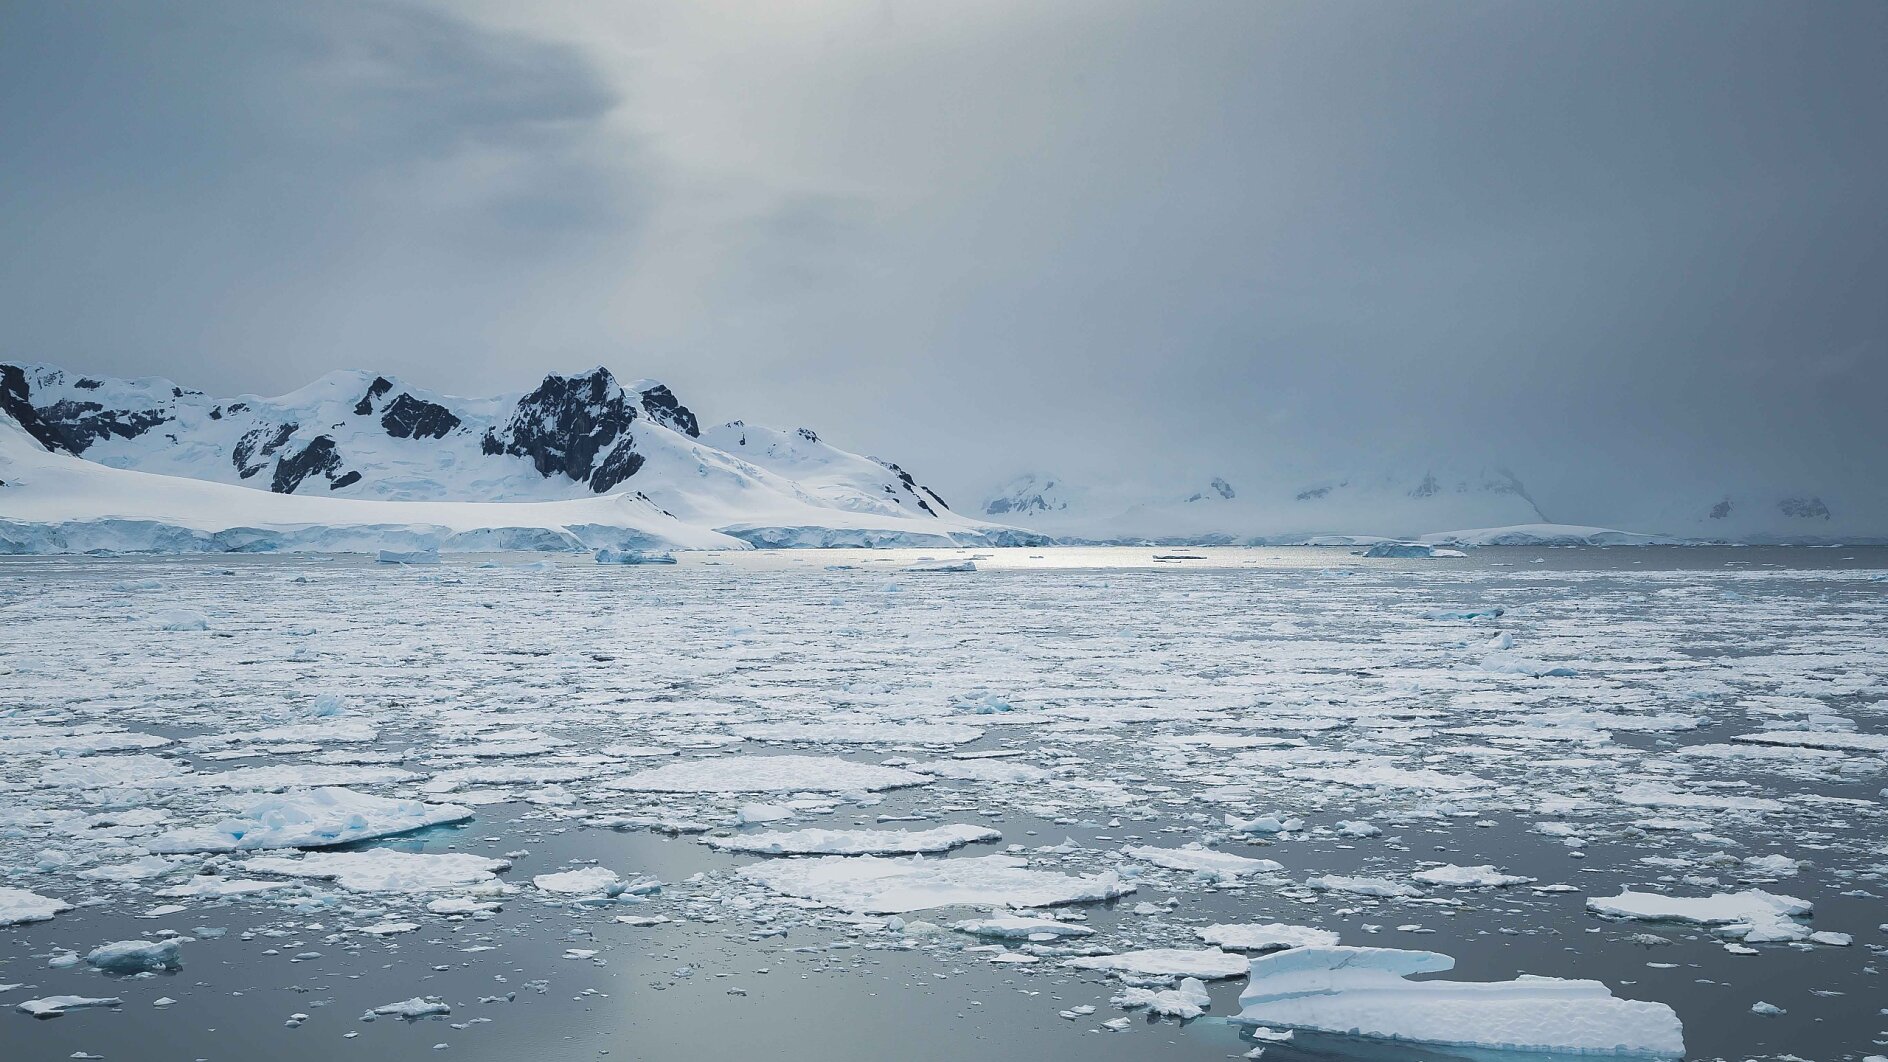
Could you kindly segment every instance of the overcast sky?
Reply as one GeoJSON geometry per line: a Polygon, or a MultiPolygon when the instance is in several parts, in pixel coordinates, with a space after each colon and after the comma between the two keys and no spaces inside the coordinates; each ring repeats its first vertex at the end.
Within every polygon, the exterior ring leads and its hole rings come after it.
{"type": "Polygon", "coordinates": [[[1667,483],[1755,476],[1826,491],[1883,488],[1888,446],[1888,4],[1734,2],[1052,2],[302,3],[13,0],[0,10],[0,355],[119,375],[161,375],[217,393],[282,393],[331,368],[373,368],[452,394],[523,390],[545,372],[593,366],[666,380],[706,418],[814,426],[839,444],[897,459],[960,497],[1025,469],[1174,482],[1440,461],[1506,465],[1571,502],[1667,483]]]}

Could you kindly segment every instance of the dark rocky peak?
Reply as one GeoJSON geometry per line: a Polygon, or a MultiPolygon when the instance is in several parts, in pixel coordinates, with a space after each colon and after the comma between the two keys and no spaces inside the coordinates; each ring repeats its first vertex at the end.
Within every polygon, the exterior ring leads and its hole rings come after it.
{"type": "Polygon", "coordinates": [[[1820,497],[1792,497],[1781,500],[1776,504],[1781,515],[1793,518],[1831,520],[1831,512],[1820,497]]]}
{"type": "Polygon", "coordinates": [[[1185,500],[1190,503],[1205,500],[1216,497],[1220,499],[1229,500],[1236,496],[1234,489],[1226,480],[1220,477],[1214,477],[1209,481],[1208,490],[1194,493],[1185,500]]]}
{"type": "Polygon", "coordinates": [[[641,409],[652,422],[660,424],[693,438],[699,438],[699,423],[693,412],[683,405],[666,385],[655,383],[640,391],[641,409]]]}
{"type": "MultiPolygon", "coordinates": [[[[938,493],[917,483],[911,475],[895,463],[878,458],[871,458],[896,476],[906,492],[912,495],[920,509],[933,516],[939,515],[927,499],[937,502],[937,508],[950,509],[938,493]]],[[[809,437],[813,434],[807,429],[799,429],[803,437],[809,437]]],[[[816,436],[810,441],[817,441],[816,436]]]]}
{"type": "Polygon", "coordinates": [[[361,399],[356,405],[353,410],[356,415],[365,416],[370,415],[373,411],[375,401],[392,389],[392,382],[385,378],[377,376],[361,399]]]}
{"type": "Polygon", "coordinates": [[[549,375],[535,391],[520,399],[509,422],[503,428],[488,431],[481,444],[485,453],[527,457],[542,476],[564,475],[573,480],[587,483],[600,494],[632,475],[643,465],[629,430],[638,415],[638,408],[606,368],[598,368],[587,374],[568,376],[549,375]]]}
{"type": "Polygon", "coordinates": [[[273,428],[256,428],[244,434],[232,448],[231,458],[240,478],[249,479],[267,465],[267,460],[286,444],[299,427],[295,422],[288,422],[273,428]]]}
{"type": "MultiPolygon", "coordinates": [[[[43,406],[34,405],[30,382],[20,365],[0,365],[0,406],[30,434],[50,449],[80,455],[98,439],[108,436],[135,438],[174,418],[166,409],[109,409],[97,402],[66,399],[43,406]]],[[[82,380],[74,385],[86,390],[96,390],[96,381],[82,380]]]]}
{"type": "MultiPolygon", "coordinates": [[[[803,427],[796,429],[797,436],[803,440],[812,443],[819,443],[819,436],[811,429],[803,427]]],[[[888,467],[896,468],[896,466],[888,465],[888,467]]]]}
{"type": "Polygon", "coordinates": [[[355,470],[340,475],[341,459],[334,441],[330,436],[322,435],[317,437],[299,452],[282,458],[277,462],[271,486],[273,492],[286,494],[295,492],[309,477],[318,475],[326,479],[331,491],[358,481],[362,476],[355,470]]]}
{"type": "MultiPolygon", "coordinates": [[[[416,398],[403,392],[387,405],[381,419],[382,426],[390,436],[397,438],[442,438],[460,426],[462,420],[443,405],[416,398]]],[[[376,386],[386,381],[376,380],[376,386]]]]}

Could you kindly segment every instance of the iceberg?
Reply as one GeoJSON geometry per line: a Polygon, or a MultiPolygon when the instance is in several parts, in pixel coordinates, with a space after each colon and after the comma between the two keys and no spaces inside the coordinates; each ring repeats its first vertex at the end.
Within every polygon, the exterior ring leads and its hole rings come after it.
{"type": "Polygon", "coordinates": [[[1635,920],[1676,922],[1714,927],[1720,935],[1752,942],[1774,942],[1808,939],[1810,930],[1794,919],[1811,915],[1813,904],[1795,897],[1751,889],[1732,894],[1716,894],[1705,897],[1677,897],[1625,889],[1616,897],[1591,897],[1586,902],[1587,909],[1599,915],[1635,920]]]}
{"type": "Polygon", "coordinates": [[[1409,981],[1410,974],[1441,973],[1454,968],[1454,959],[1440,953],[1379,948],[1325,946],[1294,949],[1252,959],[1236,1022],[1379,1039],[1479,1048],[1679,1058],[1684,1054],[1682,1024],[1666,1004],[1616,998],[1600,981],[1525,976],[1503,982],[1409,981]]]}
{"type": "Polygon", "coordinates": [[[461,853],[410,853],[387,849],[374,849],[362,851],[310,853],[299,857],[265,856],[247,860],[239,865],[244,872],[332,880],[345,890],[357,892],[419,892],[493,881],[495,873],[510,867],[509,861],[461,853]]]}
{"type": "Polygon", "coordinates": [[[1270,859],[1252,858],[1191,846],[1178,849],[1171,849],[1152,846],[1137,846],[1124,848],[1124,853],[1131,857],[1168,869],[1193,872],[1229,878],[1282,870],[1283,865],[1270,859]]]}
{"type": "Polygon", "coordinates": [[[1276,923],[1230,924],[1219,923],[1206,926],[1196,930],[1196,934],[1203,942],[1227,949],[1262,952],[1292,948],[1337,944],[1339,933],[1319,928],[1276,923]]]}
{"type": "Polygon", "coordinates": [[[88,953],[85,962],[104,972],[116,974],[132,974],[150,971],[173,971],[181,968],[182,940],[174,938],[162,941],[128,940],[105,944],[88,953]]]}
{"type": "Polygon", "coordinates": [[[1228,979],[1246,976],[1249,961],[1242,955],[1217,949],[1155,948],[1108,955],[1079,957],[1065,960],[1063,965],[1072,968],[1112,972],[1143,977],[1228,979]]]}

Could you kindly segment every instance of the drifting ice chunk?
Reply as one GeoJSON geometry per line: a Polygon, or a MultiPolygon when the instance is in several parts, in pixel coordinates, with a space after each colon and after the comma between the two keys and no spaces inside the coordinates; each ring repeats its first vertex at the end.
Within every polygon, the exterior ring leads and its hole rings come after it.
{"type": "Polygon", "coordinates": [[[1224,820],[1227,827],[1236,832],[1258,834],[1272,834],[1303,829],[1303,820],[1292,818],[1282,820],[1275,816],[1267,815],[1251,819],[1241,819],[1231,814],[1226,814],[1224,820]]]}
{"type": "Polygon", "coordinates": [[[1185,977],[1177,988],[1159,991],[1131,986],[1110,1001],[1126,1009],[1145,1007],[1157,1015],[1177,1018],[1183,1021],[1198,1017],[1210,1006],[1211,998],[1200,978],[1185,977]]]}
{"type": "Polygon", "coordinates": [[[1178,850],[1149,846],[1138,846],[1123,849],[1128,856],[1168,869],[1214,874],[1225,877],[1238,877],[1253,874],[1283,870],[1283,865],[1273,860],[1252,858],[1190,846],[1178,850]]]}
{"type": "Polygon", "coordinates": [[[705,839],[707,844],[721,850],[777,855],[863,855],[915,854],[944,852],[970,843],[1001,841],[1001,831],[986,827],[953,824],[922,831],[848,830],[806,829],[787,832],[771,832],[705,839]]]}
{"type": "Polygon", "coordinates": [[[424,1017],[451,1014],[451,1007],[436,997],[414,997],[410,999],[375,1007],[369,1013],[373,1015],[395,1016],[407,1021],[413,1021],[424,1017]]]}
{"type": "Polygon", "coordinates": [[[1643,783],[1625,788],[1616,797],[1622,803],[1635,806],[1698,809],[1712,809],[1772,812],[1783,810],[1784,804],[1771,798],[1680,792],[1669,787],[1650,783],[1643,783]]]}
{"type": "Polygon", "coordinates": [[[1606,1053],[1677,1058],[1684,1054],[1682,1027],[1674,1012],[1665,1004],[1618,999],[1599,981],[1524,976],[1506,982],[1407,981],[1408,974],[1443,972],[1455,966],[1452,957],[1432,952],[1333,946],[1295,949],[1251,960],[1249,985],[1241,995],[1237,1022],[1432,1044],[1550,1052],[1606,1053]]]}
{"type": "Polygon", "coordinates": [[[18,1010],[38,1018],[52,1018],[62,1016],[67,1010],[95,1007],[113,1007],[122,1005],[122,999],[115,997],[86,997],[74,995],[58,995],[23,1001],[17,1006],[18,1010]]]}
{"type": "Polygon", "coordinates": [[[130,974],[148,971],[181,969],[182,942],[176,938],[163,941],[129,940],[105,944],[95,949],[86,956],[86,963],[107,973],[130,974]]]}
{"type": "Polygon", "coordinates": [[[1411,875],[1412,879],[1427,884],[1469,888],[1480,887],[1502,887],[1535,882],[1535,878],[1501,873],[1492,865],[1466,867],[1450,864],[1440,866],[1416,872],[1411,875]]]}
{"type": "Polygon", "coordinates": [[[1185,949],[1161,948],[1134,951],[1111,955],[1081,957],[1065,960],[1063,965],[1074,968],[1115,972],[1150,977],[1196,977],[1210,979],[1229,979],[1243,976],[1247,973],[1248,961],[1245,956],[1216,949],[1185,949]]]}
{"type": "Polygon", "coordinates": [[[1042,940],[1066,936],[1088,936],[1094,933],[1094,929],[1075,923],[1068,923],[1046,918],[1009,915],[994,915],[990,918],[967,920],[952,923],[950,929],[985,938],[1042,940]]]}
{"type": "Polygon", "coordinates": [[[1459,550],[1435,546],[1430,544],[1386,541],[1371,545],[1362,555],[1367,558],[1389,558],[1400,559],[1423,558],[1463,558],[1467,555],[1459,550]]]}
{"type": "Polygon", "coordinates": [[[1670,921],[1718,927],[1719,934],[1756,943],[1808,939],[1810,930],[1793,919],[1810,915],[1814,906],[1808,901],[1755,889],[1732,894],[1716,894],[1706,897],[1676,897],[1624,889],[1618,897],[1591,897],[1585,906],[1595,913],[1614,917],[1650,921],[1670,921]]]}
{"type": "Polygon", "coordinates": [[[0,926],[10,926],[24,923],[49,920],[59,913],[72,909],[72,905],[61,900],[44,896],[27,890],[0,886],[0,926]]]}
{"type": "Polygon", "coordinates": [[[84,789],[135,788],[186,773],[189,769],[186,765],[158,756],[136,754],[116,756],[97,756],[57,760],[44,765],[40,771],[40,784],[51,787],[84,789]]]}
{"type": "Polygon", "coordinates": [[[533,878],[533,885],[541,891],[556,894],[617,896],[624,890],[626,884],[618,874],[606,868],[593,866],[564,872],[538,875],[533,878]]]}
{"type": "Polygon", "coordinates": [[[1329,930],[1278,923],[1255,924],[1213,924],[1195,931],[1202,941],[1224,948],[1245,951],[1271,951],[1297,947],[1332,945],[1338,942],[1339,934],[1329,930]]]}
{"type": "Polygon", "coordinates": [[[209,827],[193,827],[162,834],[147,845],[152,851],[169,853],[246,851],[281,848],[314,848],[336,846],[473,818],[470,807],[377,797],[337,787],[294,791],[253,803],[239,814],[209,827]]]}
{"type": "Polygon", "coordinates": [[[419,892],[490,881],[496,872],[510,867],[509,861],[459,853],[407,853],[384,848],[353,852],[317,852],[298,857],[266,856],[248,860],[239,865],[248,872],[334,880],[341,888],[358,892],[419,892]]]}
{"type": "Polygon", "coordinates": [[[930,779],[906,770],[858,763],[836,757],[789,756],[734,756],[672,763],[604,783],[605,788],[649,792],[786,792],[808,791],[829,792],[869,791],[926,784],[930,779]]]}
{"type": "Polygon", "coordinates": [[[890,859],[873,856],[833,857],[773,862],[742,868],[740,875],[783,894],[808,899],[835,908],[869,914],[893,914],[947,906],[1043,907],[1106,900],[1134,891],[1113,873],[1079,876],[1028,868],[1024,859],[1006,856],[927,860],[922,857],[890,859]]]}

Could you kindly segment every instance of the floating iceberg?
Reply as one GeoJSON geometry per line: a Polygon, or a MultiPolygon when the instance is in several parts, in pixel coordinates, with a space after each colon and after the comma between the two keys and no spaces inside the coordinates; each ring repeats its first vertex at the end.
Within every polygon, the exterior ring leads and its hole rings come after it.
{"type": "Polygon", "coordinates": [[[951,924],[953,930],[991,939],[1021,939],[1041,941],[1067,936],[1086,936],[1094,934],[1095,930],[1077,923],[1063,922],[1050,918],[1027,916],[994,914],[988,918],[959,921],[951,924]]]}
{"type": "Polygon", "coordinates": [[[377,563],[403,565],[436,565],[440,563],[440,556],[437,550],[406,551],[386,549],[379,549],[376,558],[377,563]]]}
{"type": "Polygon", "coordinates": [[[870,856],[838,856],[773,862],[742,868],[740,875],[782,894],[808,899],[827,906],[866,914],[893,914],[947,906],[1042,907],[1107,900],[1131,892],[1135,886],[1122,883],[1114,873],[1080,876],[1028,868],[1025,859],[995,855],[982,857],[930,860],[919,857],[892,859],[870,856]]]}
{"type": "Polygon", "coordinates": [[[207,827],[192,827],[164,833],[146,844],[151,851],[163,853],[245,851],[282,848],[316,848],[342,845],[473,818],[470,807],[378,797],[336,787],[294,791],[251,804],[239,814],[207,827]]]}
{"type": "Polygon", "coordinates": [[[618,873],[603,867],[594,866],[562,872],[538,875],[533,878],[533,885],[541,891],[554,894],[592,896],[616,896],[624,891],[626,884],[618,873]]]}
{"type": "Polygon", "coordinates": [[[102,945],[87,954],[85,962],[104,972],[118,974],[132,974],[150,971],[171,971],[181,968],[182,941],[174,938],[156,942],[145,940],[125,940],[102,945]]]}
{"type": "Polygon", "coordinates": [[[1599,981],[1526,976],[1504,982],[1410,981],[1408,975],[1451,970],[1455,960],[1439,953],[1390,949],[1332,946],[1295,949],[1253,959],[1237,1022],[1390,1040],[1513,1050],[1677,1057],[1684,1053],[1681,1023],[1670,1007],[1660,1003],[1618,999],[1599,981]]]}
{"type": "Polygon", "coordinates": [[[1461,551],[1425,543],[1387,541],[1373,544],[1364,551],[1363,556],[1367,558],[1390,558],[1397,559],[1420,558],[1461,558],[1467,555],[1461,551]]]}
{"type": "Polygon", "coordinates": [[[721,850],[774,855],[875,855],[940,853],[968,844],[1002,840],[1000,831],[986,827],[952,824],[921,831],[891,830],[830,830],[813,828],[784,832],[769,832],[706,839],[706,843],[721,850]]]}

